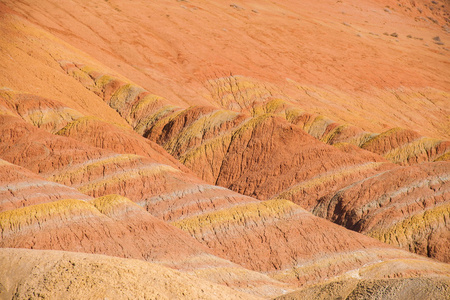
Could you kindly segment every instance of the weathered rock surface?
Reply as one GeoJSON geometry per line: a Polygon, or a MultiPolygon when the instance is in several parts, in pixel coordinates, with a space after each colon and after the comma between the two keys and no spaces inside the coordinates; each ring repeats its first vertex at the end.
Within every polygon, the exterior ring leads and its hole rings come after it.
{"type": "Polygon", "coordinates": [[[21,119],[8,116],[1,116],[0,131],[2,135],[9,138],[0,141],[0,157],[39,173],[48,180],[73,187],[82,193],[95,197],[113,194],[119,194],[124,196],[144,207],[155,216],[169,220],[227,207],[240,203],[255,202],[255,199],[241,195],[223,188],[207,184],[189,174],[183,172],[174,166],[158,163],[149,158],[133,154],[120,154],[85,144],[71,138],[54,135],[25,123],[21,119]]]}
{"type": "Polygon", "coordinates": [[[27,122],[37,127],[42,128],[54,133],[69,123],[83,116],[81,113],[76,110],[66,106],[60,102],[48,99],[35,95],[4,89],[0,91],[0,103],[1,113],[19,116],[27,122]]]}
{"type": "MultiPolygon", "coordinates": [[[[169,110],[163,117],[156,111],[148,111],[148,128],[145,135],[163,146],[197,174],[209,182],[225,186],[241,193],[264,199],[274,197],[292,200],[308,210],[319,213],[317,207],[319,199],[332,197],[336,191],[358,181],[395,167],[386,162],[379,154],[394,162],[404,164],[416,164],[424,161],[445,160],[449,149],[448,142],[424,138],[412,130],[393,129],[381,134],[370,134],[351,126],[341,126],[328,119],[295,110],[295,106],[283,100],[271,100],[254,106],[253,117],[244,114],[204,107],[194,107],[184,110],[169,110]],[[304,133],[302,129],[324,142],[334,144],[336,147],[328,147],[304,133]]],[[[236,97],[244,102],[248,92],[241,91],[249,86],[238,79],[230,80],[225,79],[222,88],[217,91],[223,101],[227,103],[236,97]]],[[[127,101],[128,106],[119,107],[118,111],[123,115],[130,116],[130,104],[134,107],[145,101],[136,94],[127,101]]],[[[426,251],[405,247],[422,254],[435,255],[436,250],[426,251]]],[[[107,101],[111,101],[123,92],[118,88],[107,101]]],[[[427,238],[428,234],[422,234],[416,241],[427,238]]],[[[442,234],[435,232],[433,236],[442,236],[442,234]]],[[[91,89],[97,85],[91,85],[86,86],[91,89]]],[[[255,89],[255,85],[250,85],[250,89],[255,89]]],[[[390,239],[396,239],[395,233],[390,239]]],[[[242,101],[241,107],[247,105],[242,101]]]]}
{"type": "MultiPolygon", "coordinates": [[[[2,117],[13,122],[3,122],[2,130],[9,133],[15,143],[14,147],[23,147],[28,149],[28,155],[23,157],[5,145],[1,154],[32,169],[39,169],[52,180],[75,187],[82,192],[95,196],[117,193],[131,195],[131,199],[142,206],[167,220],[175,221],[175,225],[183,229],[212,250],[217,255],[255,271],[271,272],[275,279],[291,283],[301,284],[311,280],[319,281],[323,277],[336,276],[364,264],[378,261],[408,257],[413,255],[397,249],[380,250],[388,246],[313,216],[294,204],[284,200],[273,200],[269,202],[261,202],[215,186],[208,186],[172,167],[161,165],[147,162],[145,157],[115,154],[102,149],[92,147],[62,136],[54,136],[49,133],[31,126],[16,118],[2,117]],[[83,150],[85,157],[79,155],[76,163],[65,158],[76,149],[83,150]],[[46,144],[45,160],[33,149],[39,149],[46,144]],[[244,216],[244,226],[240,225],[238,216],[244,216]],[[236,220],[238,223],[238,232],[242,230],[241,234],[235,235],[236,220]],[[215,225],[210,229],[203,227],[210,222],[215,225]],[[320,257],[310,256],[318,252],[323,253],[320,257]],[[282,240],[286,243],[275,252],[282,240]],[[57,167],[51,163],[53,160],[61,164],[57,167]],[[44,161],[49,162],[48,167],[40,165],[44,161]],[[300,266],[306,263],[307,272],[300,266]],[[342,255],[336,253],[345,253],[346,259],[342,259],[342,255]],[[309,266],[310,260],[314,260],[313,267],[309,266]],[[165,195],[163,190],[172,192],[165,195]],[[216,234],[211,236],[210,230],[216,234]],[[47,174],[46,167],[51,171],[47,174]]],[[[99,238],[107,236],[113,229],[98,234],[99,238]]],[[[19,231],[11,235],[13,241],[21,235],[19,231]]],[[[143,246],[134,245],[131,249],[143,249],[143,246]]],[[[33,232],[34,237],[45,232],[33,232]]],[[[117,234],[132,239],[129,234],[117,234]]],[[[88,228],[96,228],[95,224],[90,224],[88,228]]],[[[68,210],[71,205],[61,205],[68,210]]],[[[77,214],[67,213],[77,219],[77,214]]],[[[129,246],[133,245],[130,239],[129,246]]]]}
{"type": "Polygon", "coordinates": [[[323,295],[342,297],[409,297],[427,292],[435,298],[448,291],[449,225],[448,182],[450,151],[448,92],[450,74],[447,44],[449,27],[447,3],[440,1],[379,0],[246,2],[229,3],[188,1],[109,1],[1,0],[0,7],[0,246],[66,250],[78,253],[0,248],[0,297],[113,298],[192,298],[275,297],[303,287],[298,295],[312,297],[323,295]],[[112,255],[120,258],[93,256],[82,252],[112,255]],[[177,269],[190,275],[167,271],[163,266],[177,269]],[[247,294],[232,292],[223,285],[247,294]],[[430,256],[438,261],[411,252],[430,256]]]}
{"type": "Polygon", "coordinates": [[[261,271],[269,274],[274,278],[282,281],[300,284],[319,281],[323,278],[329,278],[341,275],[364,266],[371,265],[373,270],[378,270],[384,264],[388,264],[387,276],[419,276],[430,272],[442,275],[446,274],[447,264],[439,264],[444,269],[429,268],[430,260],[387,245],[370,238],[348,230],[311,214],[293,203],[285,200],[269,200],[235,207],[177,221],[172,224],[188,232],[199,241],[215,251],[218,255],[251,269],[261,271]],[[398,260],[405,262],[397,266],[398,260]]]}
{"type": "Polygon", "coordinates": [[[421,136],[416,132],[399,128],[395,128],[378,135],[361,145],[362,148],[381,155],[392,162],[405,165],[438,160],[447,160],[445,155],[450,152],[450,142],[436,139],[428,138],[421,136]]]}
{"type": "MultiPolygon", "coordinates": [[[[442,27],[448,25],[448,4],[442,1],[434,6],[423,0],[412,3],[402,2],[359,1],[337,2],[320,1],[300,3],[294,1],[254,3],[233,3],[242,10],[235,9],[228,3],[149,3],[140,0],[132,5],[120,2],[103,2],[59,4],[56,0],[38,4],[31,0],[3,0],[6,6],[73,46],[84,51],[118,72],[127,78],[154,94],[161,96],[178,106],[210,104],[208,81],[232,75],[240,75],[271,85],[297,101],[305,110],[321,114],[341,123],[351,124],[370,132],[381,132],[394,127],[399,127],[417,130],[421,135],[444,139],[449,139],[446,102],[448,97],[448,85],[449,71],[441,66],[449,63],[445,48],[449,41],[442,27]],[[433,42],[436,36],[440,37],[441,45],[433,42]],[[392,13],[384,11],[388,4],[392,13]],[[111,19],[120,26],[110,25],[111,19]]],[[[60,60],[76,61],[69,57],[54,56],[60,60]]]]}
{"type": "MultiPolygon", "coordinates": [[[[120,201],[116,197],[106,196],[106,200],[94,200],[93,204],[100,203],[100,207],[106,206],[108,212],[115,212],[112,216],[103,216],[93,205],[77,200],[64,200],[7,211],[1,214],[3,239],[0,244],[4,247],[22,247],[38,249],[50,249],[96,253],[154,261],[192,273],[205,278],[256,294],[274,296],[290,289],[287,285],[272,279],[262,274],[250,271],[230,262],[211,255],[209,250],[199,244],[185,233],[152,216],[140,207],[128,200],[120,201]],[[116,221],[117,214],[121,217],[116,221]]],[[[235,202],[242,203],[258,201],[218,187],[207,185],[171,166],[155,163],[144,157],[128,154],[123,155],[90,146],[62,136],[56,136],[27,124],[17,118],[5,116],[2,129],[11,134],[15,143],[12,150],[5,141],[2,155],[35,170],[40,170],[48,179],[75,187],[82,192],[93,195],[106,195],[110,191],[133,196],[133,200],[151,211],[158,212],[158,215],[169,219],[230,206],[235,202]],[[27,156],[23,157],[18,149],[28,149],[27,156]],[[75,151],[81,153],[76,161],[71,157],[75,151]],[[163,191],[171,191],[169,198],[165,198],[163,191]],[[40,152],[43,147],[46,151],[40,152]]]]}
{"type": "Polygon", "coordinates": [[[383,279],[371,280],[351,279],[323,284],[303,289],[303,290],[276,298],[281,300],[310,299],[379,299],[430,299],[447,299],[450,292],[450,279],[447,277],[442,277],[438,278],[415,278],[393,279],[383,279]]]}
{"type": "Polygon", "coordinates": [[[190,237],[149,214],[126,198],[112,195],[94,199],[89,203],[84,201],[69,199],[30,206],[0,213],[2,233],[1,247],[65,250],[69,251],[90,252],[123,257],[131,257],[146,260],[175,261],[179,258],[202,253],[206,248],[192,242],[190,237]]]}
{"type": "Polygon", "coordinates": [[[0,296],[4,299],[26,299],[38,297],[52,299],[90,299],[97,298],[126,299],[130,298],[161,299],[231,299],[260,299],[257,297],[238,292],[226,287],[203,280],[191,275],[181,273],[166,267],[133,259],[124,259],[105,256],[61,251],[13,249],[0,249],[0,266],[3,271],[0,274],[0,296]]]}
{"type": "MultiPolygon", "coordinates": [[[[162,145],[175,157],[181,157],[201,146],[211,147],[210,143],[212,138],[238,129],[246,119],[267,114],[273,114],[284,118],[291,123],[297,125],[310,135],[326,143],[333,145],[343,143],[349,143],[383,156],[391,162],[405,165],[438,160],[447,160],[450,152],[450,141],[425,137],[412,130],[393,128],[380,134],[367,132],[357,127],[346,124],[340,124],[322,115],[308,113],[303,110],[294,99],[290,99],[285,95],[275,95],[265,87],[259,89],[257,83],[248,82],[235,76],[221,78],[210,84],[210,92],[217,103],[228,110],[218,110],[208,106],[192,107],[184,110],[170,104],[167,100],[152,94],[133,83],[126,84],[111,75],[104,74],[91,68],[65,62],[61,62],[61,67],[70,75],[79,80],[85,87],[98,95],[132,125],[137,132],[162,145]]],[[[359,154],[373,160],[380,161],[380,157],[359,151],[359,154]]],[[[202,178],[209,181],[214,179],[214,175],[202,172],[202,178]]],[[[199,159],[198,151],[194,154],[199,159]]]]}
{"type": "Polygon", "coordinates": [[[51,202],[64,199],[71,199],[88,200],[92,198],[77,191],[76,189],[63,185],[54,182],[48,181],[41,177],[33,173],[28,170],[0,159],[0,212],[16,209],[32,205],[51,202]]]}
{"type": "Polygon", "coordinates": [[[171,156],[159,145],[149,140],[144,139],[133,131],[110,124],[94,117],[84,117],[68,124],[56,133],[58,135],[69,137],[94,147],[110,150],[116,153],[125,154],[134,154],[146,157],[157,163],[161,163],[183,170],[185,173],[190,171],[178,161],[171,156]]]}
{"type": "MultiPolygon", "coordinates": [[[[355,179],[374,174],[391,166],[381,161],[368,161],[344,153],[333,147],[324,144],[309,136],[299,128],[286,122],[280,118],[269,115],[263,115],[253,119],[233,132],[229,146],[217,178],[216,184],[228,187],[235,191],[262,199],[268,199],[300,182],[312,179],[320,174],[336,174],[333,186],[319,185],[317,189],[322,189],[322,193],[326,193],[340,186],[344,186],[355,179]],[[337,180],[341,173],[345,173],[341,181],[337,180]],[[345,175],[352,178],[345,178],[345,175]]],[[[316,195],[311,195],[311,201],[321,195],[319,191],[316,195]]],[[[297,201],[293,196],[290,200],[297,201]]]]}
{"type": "Polygon", "coordinates": [[[450,199],[450,185],[449,180],[450,162],[435,162],[406,167],[399,167],[355,183],[339,191],[332,197],[324,197],[313,210],[316,215],[323,217],[348,228],[374,237],[384,242],[390,243],[420,254],[430,256],[445,262],[449,262],[450,254],[447,246],[450,242],[450,213],[448,199],[450,199]]]}
{"type": "Polygon", "coordinates": [[[184,232],[152,216],[144,210],[126,198],[116,195],[109,195],[86,202],[79,200],[68,199],[42,204],[30,206],[0,213],[0,248],[22,248],[72,251],[97,254],[103,254],[117,257],[138,259],[159,264],[193,274],[206,280],[230,286],[235,289],[263,296],[274,296],[293,289],[287,285],[270,278],[260,273],[254,272],[213,255],[211,250],[197,242],[184,232]]]}

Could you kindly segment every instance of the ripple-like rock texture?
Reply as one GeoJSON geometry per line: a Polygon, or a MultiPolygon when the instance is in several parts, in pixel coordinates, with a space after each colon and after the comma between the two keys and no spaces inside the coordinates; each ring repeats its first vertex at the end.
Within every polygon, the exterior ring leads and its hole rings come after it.
{"type": "Polygon", "coordinates": [[[0,0],[0,299],[54,298],[59,299],[330,299],[400,299],[404,298],[447,299],[450,285],[450,177],[449,68],[449,9],[446,1],[369,0],[325,1],[239,1],[234,3],[203,1],[64,1],[0,0]]]}

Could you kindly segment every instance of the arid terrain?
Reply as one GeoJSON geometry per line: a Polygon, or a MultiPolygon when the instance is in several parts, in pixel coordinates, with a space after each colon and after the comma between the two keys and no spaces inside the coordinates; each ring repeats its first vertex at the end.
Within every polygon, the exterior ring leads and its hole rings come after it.
{"type": "Polygon", "coordinates": [[[450,299],[450,3],[446,0],[337,0],[295,1],[107,0],[0,0],[0,299],[450,299]]]}

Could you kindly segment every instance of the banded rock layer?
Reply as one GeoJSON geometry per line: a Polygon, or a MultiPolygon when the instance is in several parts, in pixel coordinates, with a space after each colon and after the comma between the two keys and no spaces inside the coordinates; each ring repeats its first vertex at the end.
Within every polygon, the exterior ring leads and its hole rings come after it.
{"type": "Polygon", "coordinates": [[[153,1],[59,1],[1,0],[0,8],[0,209],[0,294],[2,298],[56,297],[61,298],[177,298],[200,299],[219,298],[246,299],[284,297],[303,298],[338,297],[399,298],[414,295],[445,298],[449,285],[449,173],[448,70],[448,15],[445,2],[364,0],[299,2],[290,0],[249,2],[153,1]]]}

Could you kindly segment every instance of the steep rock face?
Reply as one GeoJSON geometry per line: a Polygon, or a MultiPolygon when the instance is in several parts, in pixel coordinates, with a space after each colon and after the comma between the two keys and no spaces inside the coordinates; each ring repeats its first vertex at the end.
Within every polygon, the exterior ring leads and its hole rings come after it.
{"type": "Polygon", "coordinates": [[[339,191],[332,197],[324,197],[313,210],[316,215],[323,217],[351,229],[377,238],[384,242],[390,243],[420,254],[431,256],[448,263],[450,257],[448,250],[444,245],[449,243],[449,213],[448,200],[450,196],[449,173],[450,164],[447,162],[423,163],[417,166],[401,167],[385,172],[355,183],[339,191]]]}
{"type": "Polygon", "coordinates": [[[18,249],[0,249],[0,268],[6,272],[0,272],[0,281],[1,285],[0,294],[1,298],[27,299],[31,297],[58,298],[73,299],[112,298],[116,299],[133,298],[149,298],[172,299],[178,298],[195,299],[217,299],[217,297],[225,299],[260,299],[257,297],[238,292],[226,287],[219,285],[158,265],[131,259],[121,259],[100,255],[55,251],[45,251],[18,249]]]}
{"type": "Polygon", "coordinates": [[[43,203],[51,202],[68,198],[72,199],[87,200],[92,198],[77,191],[76,189],[49,181],[33,173],[28,170],[0,159],[0,212],[17,209],[23,207],[43,203]]]}

